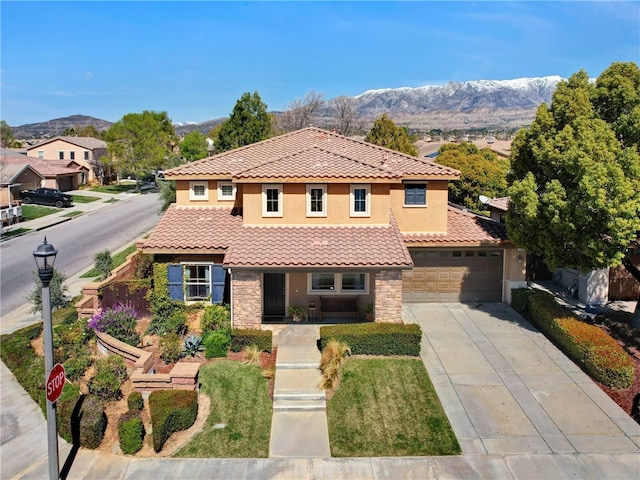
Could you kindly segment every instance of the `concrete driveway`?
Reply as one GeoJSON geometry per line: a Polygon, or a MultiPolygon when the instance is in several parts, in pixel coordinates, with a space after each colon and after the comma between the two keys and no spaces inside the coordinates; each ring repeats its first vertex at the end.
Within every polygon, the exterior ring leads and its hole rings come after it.
{"type": "Polygon", "coordinates": [[[406,323],[419,323],[423,332],[422,357],[465,455],[558,453],[567,454],[600,453],[640,453],[640,427],[585,374],[541,334],[509,306],[502,304],[485,304],[476,306],[463,304],[405,304],[402,317],[406,323]]]}

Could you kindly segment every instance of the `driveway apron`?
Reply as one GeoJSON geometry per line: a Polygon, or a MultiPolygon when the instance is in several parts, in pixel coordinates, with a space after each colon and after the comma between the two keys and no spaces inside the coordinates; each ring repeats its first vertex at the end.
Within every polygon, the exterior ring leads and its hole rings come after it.
{"type": "Polygon", "coordinates": [[[640,427],[585,374],[540,333],[510,307],[503,304],[404,304],[403,315],[405,323],[419,323],[423,333],[421,355],[465,455],[561,453],[567,454],[602,453],[640,453],[640,427]]]}

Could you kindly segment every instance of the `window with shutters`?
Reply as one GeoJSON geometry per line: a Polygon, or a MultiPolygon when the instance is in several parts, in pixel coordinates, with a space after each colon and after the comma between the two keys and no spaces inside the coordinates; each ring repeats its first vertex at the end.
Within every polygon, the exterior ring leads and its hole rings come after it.
{"type": "Polygon", "coordinates": [[[426,206],[426,195],[427,183],[404,183],[404,206],[426,206]]]}
{"type": "Polygon", "coordinates": [[[167,270],[170,298],[188,302],[211,301],[211,303],[223,303],[226,278],[226,271],[221,265],[204,263],[187,263],[179,264],[169,265],[167,270]]]}

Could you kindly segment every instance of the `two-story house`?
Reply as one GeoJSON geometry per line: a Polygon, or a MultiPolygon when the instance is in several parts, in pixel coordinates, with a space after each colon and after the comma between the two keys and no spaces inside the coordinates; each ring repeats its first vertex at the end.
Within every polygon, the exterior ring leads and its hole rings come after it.
{"type": "Polygon", "coordinates": [[[360,306],[374,305],[376,322],[400,322],[403,301],[502,301],[513,283],[524,281],[524,255],[509,242],[503,225],[447,205],[447,182],[459,178],[458,170],[316,128],[307,128],[167,170],[165,178],[176,181],[176,203],[169,208],[142,248],[144,253],[153,254],[156,261],[169,263],[168,273],[171,296],[186,301],[229,301],[231,308],[234,327],[259,328],[265,322],[285,318],[288,305],[306,306],[323,298],[358,297],[360,306]]]}
{"type": "Polygon", "coordinates": [[[80,184],[99,182],[105,177],[110,178],[110,171],[105,172],[101,159],[103,156],[107,155],[107,145],[105,141],[91,137],[57,136],[32,146],[27,149],[27,154],[32,157],[47,160],[71,160],[86,168],[88,175],[84,178],[79,179],[80,184]]]}

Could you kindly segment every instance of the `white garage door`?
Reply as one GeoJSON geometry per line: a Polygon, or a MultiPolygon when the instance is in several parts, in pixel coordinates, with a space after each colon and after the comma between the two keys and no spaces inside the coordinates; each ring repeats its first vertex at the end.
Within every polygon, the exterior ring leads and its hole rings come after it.
{"type": "Polygon", "coordinates": [[[502,300],[503,258],[503,250],[472,249],[460,250],[409,249],[415,265],[413,269],[403,272],[403,301],[411,303],[420,302],[472,302],[476,301],[491,302],[498,302],[502,300]]]}

